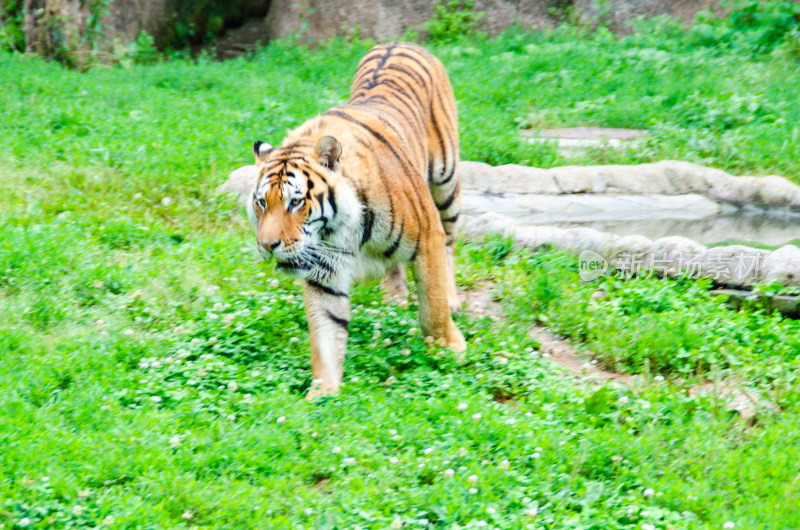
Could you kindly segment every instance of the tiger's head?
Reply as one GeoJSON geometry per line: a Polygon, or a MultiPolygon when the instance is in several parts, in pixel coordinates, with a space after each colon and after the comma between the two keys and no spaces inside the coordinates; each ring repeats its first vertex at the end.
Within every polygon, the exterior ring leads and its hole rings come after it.
{"type": "Polygon", "coordinates": [[[353,230],[347,230],[358,222],[360,208],[353,191],[341,177],[339,161],[342,150],[338,140],[328,135],[315,142],[308,139],[290,141],[276,148],[259,141],[254,144],[254,153],[258,170],[258,177],[252,198],[248,203],[248,213],[256,231],[258,251],[265,257],[274,256],[280,269],[294,275],[322,282],[335,275],[355,253],[351,243],[353,230]]]}

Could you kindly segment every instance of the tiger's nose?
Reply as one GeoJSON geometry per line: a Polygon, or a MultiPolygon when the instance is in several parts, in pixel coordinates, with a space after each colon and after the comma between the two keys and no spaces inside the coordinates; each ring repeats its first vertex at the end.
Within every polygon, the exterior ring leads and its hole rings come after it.
{"type": "Polygon", "coordinates": [[[263,241],[259,243],[262,248],[269,251],[273,251],[280,245],[281,241],[279,240],[266,240],[268,241],[263,241]]]}

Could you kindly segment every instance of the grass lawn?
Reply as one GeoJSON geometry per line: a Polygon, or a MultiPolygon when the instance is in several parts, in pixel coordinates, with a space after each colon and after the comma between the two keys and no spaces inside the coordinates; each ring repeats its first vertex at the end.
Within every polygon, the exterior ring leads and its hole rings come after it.
{"type": "MultiPolygon", "coordinates": [[[[637,529],[780,529],[800,528],[799,324],[756,309],[737,313],[709,296],[706,283],[654,279],[579,281],[576,258],[552,250],[516,251],[505,241],[460,242],[458,280],[462,290],[488,289],[503,303],[502,318],[466,312],[457,320],[470,346],[464,363],[418,337],[415,309],[382,304],[375,284],[356,287],[343,393],[309,405],[303,398],[311,378],[301,287],[256,258],[251,230],[232,199],[212,193],[231,170],[249,162],[253,139],[279,144],[286,130],[346,98],[352,72],[370,43],[334,41],[315,50],[276,42],[252,57],[224,62],[175,60],[77,73],[31,57],[0,52],[0,178],[0,471],[0,528],[434,528],[637,529]],[[542,356],[527,331],[537,322],[565,334],[611,369],[645,375],[636,389],[577,380],[542,356]],[[777,403],[782,413],[760,415],[755,425],[744,422],[713,397],[689,397],[687,388],[698,381],[733,381],[777,403]]],[[[470,39],[428,46],[448,67],[459,104],[464,159],[549,166],[571,163],[632,163],[676,157],[750,175],[778,173],[800,183],[800,65],[789,42],[762,50],[753,35],[716,47],[704,40],[726,28],[707,24],[683,33],[662,21],[624,38],[570,28],[543,34],[508,33],[494,40],[470,39]],[[649,128],[647,144],[636,152],[594,150],[572,159],[519,138],[519,128],[588,125],[649,128]]]]}

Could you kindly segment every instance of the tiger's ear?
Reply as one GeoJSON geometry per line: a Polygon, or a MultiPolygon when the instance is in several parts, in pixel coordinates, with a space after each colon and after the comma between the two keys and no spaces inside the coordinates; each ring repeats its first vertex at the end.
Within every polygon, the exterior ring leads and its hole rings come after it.
{"type": "Polygon", "coordinates": [[[333,169],[335,165],[339,160],[342,150],[340,143],[333,136],[325,136],[318,141],[316,148],[317,159],[319,163],[328,168],[333,169]]]}
{"type": "Polygon", "coordinates": [[[264,142],[260,141],[256,141],[253,146],[253,150],[255,158],[255,162],[257,165],[261,164],[266,161],[269,154],[272,150],[272,146],[264,142]]]}

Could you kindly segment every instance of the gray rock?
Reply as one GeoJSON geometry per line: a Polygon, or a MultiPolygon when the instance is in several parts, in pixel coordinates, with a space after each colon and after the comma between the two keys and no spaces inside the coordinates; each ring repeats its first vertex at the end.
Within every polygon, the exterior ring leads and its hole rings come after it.
{"type": "Polygon", "coordinates": [[[537,194],[557,194],[561,191],[548,170],[512,164],[494,167],[493,177],[487,188],[489,193],[514,193],[537,194]]]}
{"type": "Polygon", "coordinates": [[[784,285],[795,286],[800,286],[800,248],[793,245],[785,245],[770,253],[763,260],[760,265],[760,281],[765,283],[774,282],[778,282],[784,285]]]}

